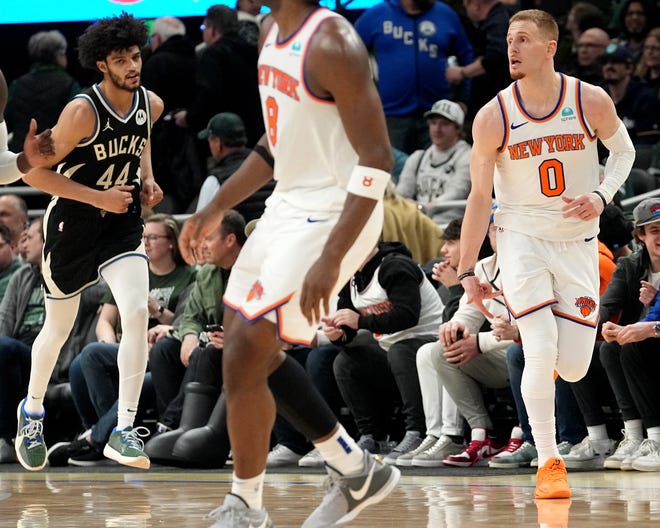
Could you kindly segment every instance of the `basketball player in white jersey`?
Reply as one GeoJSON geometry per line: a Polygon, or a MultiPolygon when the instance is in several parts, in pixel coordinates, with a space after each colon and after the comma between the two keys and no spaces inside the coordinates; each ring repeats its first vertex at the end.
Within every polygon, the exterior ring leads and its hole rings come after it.
{"type": "Polygon", "coordinates": [[[477,253],[487,229],[493,189],[499,207],[495,219],[504,297],[511,314],[517,321],[525,351],[525,367],[522,383],[522,390],[539,456],[539,465],[535,494],[536,499],[571,497],[565,467],[558,453],[555,436],[553,371],[569,382],[581,380],[589,366],[598,320],[598,275],[597,240],[599,215],[629,174],[635,155],[634,148],[610,98],[601,89],[555,72],[553,61],[557,46],[557,26],[550,14],[538,10],[525,10],[511,17],[507,38],[510,73],[515,82],[488,103],[478,112],[473,125],[474,144],[470,162],[472,183],[461,235],[461,256],[458,272],[469,302],[474,302],[485,312],[482,300],[494,294],[473,275],[477,253]],[[610,151],[603,182],[599,184],[596,144],[598,138],[610,151]]]}
{"type": "Polygon", "coordinates": [[[206,234],[215,229],[224,212],[274,177],[277,183],[265,211],[234,265],[225,296],[225,341],[223,364],[229,429],[234,465],[232,491],[212,516],[218,520],[214,527],[264,527],[272,525],[262,505],[264,472],[275,408],[316,445],[325,459],[333,486],[303,527],[334,526],[351,521],[365,506],[381,501],[394,487],[400,473],[362,451],[339,423],[300,367],[281,352],[281,341],[308,345],[313,339],[322,316],[329,313],[331,300],[365,259],[380,237],[382,225],[382,198],[392,161],[382,106],[370,76],[366,49],[347,20],[307,0],[274,0],[269,3],[274,23],[264,40],[259,62],[259,80],[266,133],[238,171],[224,184],[212,202],[185,223],[180,239],[182,253],[190,262],[206,234]]]}
{"type": "Polygon", "coordinates": [[[31,120],[28,132],[24,141],[24,151],[17,154],[8,150],[8,132],[6,123],[4,119],[4,115],[8,94],[7,83],[1,70],[0,73],[0,185],[9,184],[21,179],[33,167],[43,161],[42,156],[53,155],[54,151],[50,128],[35,136],[37,125],[36,120],[31,120]]]}

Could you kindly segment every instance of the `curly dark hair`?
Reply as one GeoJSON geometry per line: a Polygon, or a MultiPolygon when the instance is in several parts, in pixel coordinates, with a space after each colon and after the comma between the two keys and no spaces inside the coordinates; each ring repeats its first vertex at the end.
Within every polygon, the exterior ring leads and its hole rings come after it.
{"type": "Polygon", "coordinates": [[[141,48],[148,42],[148,29],[142,21],[123,11],[119,16],[100,19],[85,30],[78,40],[78,55],[81,65],[86,68],[97,69],[96,62],[105,60],[110,53],[128,49],[134,46],[141,48]]]}

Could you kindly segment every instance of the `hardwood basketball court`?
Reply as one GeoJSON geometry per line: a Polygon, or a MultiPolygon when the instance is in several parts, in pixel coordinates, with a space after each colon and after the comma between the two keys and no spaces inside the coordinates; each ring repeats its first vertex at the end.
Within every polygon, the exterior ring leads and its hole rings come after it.
{"type": "MultiPolygon", "coordinates": [[[[539,527],[539,521],[550,527],[608,528],[660,526],[660,474],[616,471],[570,472],[569,478],[573,491],[572,501],[533,501],[534,472],[505,474],[485,469],[478,475],[463,476],[440,468],[421,475],[404,469],[400,485],[385,502],[367,509],[350,526],[362,528],[455,528],[481,526],[492,528],[511,527],[539,527]]],[[[213,522],[203,517],[218,505],[229,488],[231,474],[228,470],[210,471],[187,471],[156,467],[149,471],[135,471],[118,467],[85,470],[81,468],[50,468],[34,473],[26,472],[16,464],[0,466],[0,528],[147,528],[151,527],[208,528],[213,522]]],[[[265,503],[276,526],[282,528],[299,527],[323,496],[322,484],[324,477],[320,472],[271,472],[266,476],[265,503]]]]}

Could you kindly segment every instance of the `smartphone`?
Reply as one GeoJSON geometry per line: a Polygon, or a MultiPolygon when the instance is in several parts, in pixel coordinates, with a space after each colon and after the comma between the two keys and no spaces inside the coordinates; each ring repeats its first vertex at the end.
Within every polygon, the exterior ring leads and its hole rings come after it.
{"type": "Polygon", "coordinates": [[[217,332],[224,331],[224,327],[220,324],[214,323],[215,324],[211,324],[205,325],[205,331],[208,332],[217,332]]]}

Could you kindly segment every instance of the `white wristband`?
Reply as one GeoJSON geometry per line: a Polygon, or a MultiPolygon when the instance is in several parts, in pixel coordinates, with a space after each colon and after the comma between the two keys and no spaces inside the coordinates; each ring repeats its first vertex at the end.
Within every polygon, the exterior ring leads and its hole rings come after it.
{"type": "Polygon", "coordinates": [[[376,200],[382,200],[385,188],[390,179],[390,173],[376,168],[357,165],[352,172],[347,187],[347,192],[360,196],[376,200]]]}
{"type": "Polygon", "coordinates": [[[8,151],[8,135],[6,123],[3,121],[0,125],[0,184],[7,184],[12,183],[22,178],[25,175],[18,169],[17,162],[18,154],[8,151]]]}

